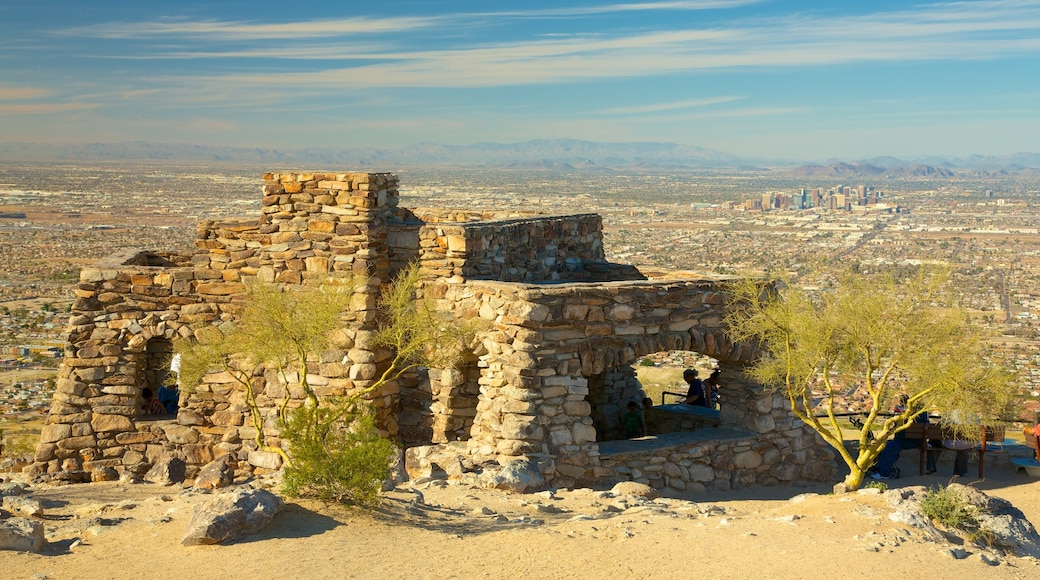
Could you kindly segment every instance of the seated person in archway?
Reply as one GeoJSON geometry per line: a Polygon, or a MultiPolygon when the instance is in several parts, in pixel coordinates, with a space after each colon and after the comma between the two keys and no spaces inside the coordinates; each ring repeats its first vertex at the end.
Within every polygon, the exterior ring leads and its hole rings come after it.
{"type": "Polygon", "coordinates": [[[717,410],[719,397],[720,372],[719,368],[715,368],[707,379],[702,382],[708,408],[717,410]]]}
{"type": "Polygon", "coordinates": [[[643,414],[639,408],[639,405],[634,401],[630,401],[627,406],[628,411],[622,417],[622,427],[626,438],[630,439],[638,437],[644,437],[647,433],[646,426],[643,414]]]}
{"type": "Polygon", "coordinates": [[[684,381],[688,384],[688,390],[684,403],[686,404],[704,407],[708,407],[708,401],[704,389],[703,382],[699,379],[696,369],[689,368],[684,371],[683,376],[684,381]]]}
{"type": "Polygon", "coordinates": [[[158,389],[158,398],[165,410],[166,414],[177,414],[179,402],[179,388],[178,390],[179,378],[177,381],[162,385],[158,389]]]}
{"type": "Polygon", "coordinates": [[[142,389],[142,401],[141,410],[144,415],[162,415],[166,414],[166,410],[150,388],[146,387],[142,389]]]}

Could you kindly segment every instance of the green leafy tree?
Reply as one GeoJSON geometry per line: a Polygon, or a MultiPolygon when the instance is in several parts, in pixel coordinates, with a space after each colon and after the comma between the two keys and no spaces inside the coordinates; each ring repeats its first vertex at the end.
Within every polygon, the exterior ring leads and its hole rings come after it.
{"type": "MultiPolygon", "coordinates": [[[[749,278],[733,284],[726,323],[733,340],[758,342],[763,354],[746,370],[752,378],[787,395],[790,410],[835,449],[851,471],[844,481],[845,490],[858,490],[889,436],[908,427],[920,414],[958,410],[962,417],[999,418],[1015,392],[1013,375],[995,361],[986,359],[983,337],[962,309],[953,306],[949,296],[949,272],[923,269],[902,281],[889,276],[866,277],[845,273],[833,286],[820,285],[821,291],[811,291],[783,281],[770,286],[749,278]],[[846,448],[835,405],[856,396],[869,406],[858,436],[857,454],[846,448]],[[908,395],[908,405],[899,414],[885,416],[899,395],[908,395]]],[[[961,425],[963,432],[973,427],[961,425]]]]}
{"type": "Polygon", "coordinates": [[[386,476],[393,444],[378,435],[367,399],[406,372],[420,366],[454,367],[476,328],[459,324],[437,312],[430,301],[418,297],[420,270],[414,264],[390,282],[379,300],[379,329],[369,347],[373,350],[385,349],[391,354],[383,372],[365,387],[339,397],[319,397],[308,382],[307,364],[330,348],[332,332],[343,325],[341,318],[363,280],[353,278],[330,281],[316,287],[285,287],[257,282],[250,284],[240,318],[227,328],[207,327],[196,330],[195,339],[177,342],[176,349],[182,356],[180,377],[182,388],[194,389],[215,366],[225,371],[242,387],[259,449],[280,454],[285,464],[285,490],[289,495],[308,494],[325,499],[350,499],[361,504],[372,500],[386,476]],[[284,384],[296,383],[303,392],[303,404],[293,407],[289,388],[277,406],[278,420],[289,449],[268,443],[264,413],[256,397],[265,384],[264,371],[275,368],[284,384]]]}

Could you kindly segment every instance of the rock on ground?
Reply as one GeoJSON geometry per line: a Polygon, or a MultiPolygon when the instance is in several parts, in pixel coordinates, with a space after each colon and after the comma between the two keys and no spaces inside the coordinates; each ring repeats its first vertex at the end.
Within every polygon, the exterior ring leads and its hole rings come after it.
{"type": "Polygon", "coordinates": [[[234,468],[231,464],[228,455],[223,455],[203,467],[195,478],[194,487],[198,489],[207,489],[211,490],[228,487],[233,483],[234,475],[234,468]]]}
{"type": "Polygon", "coordinates": [[[0,550],[7,550],[39,552],[47,543],[45,538],[43,525],[39,522],[25,518],[11,517],[0,521],[0,550]]]}
{"type": "Polygon", "coordinates": [[[282,499],[268,491],[248,488],[240,488],[233,491],[221,494],[197,507],[189,524],[187,532],[181,541],[183,545],[215,544],[242,535],[255,533],[265,528],[284,505],[282,499]]]}
{"type": "Polygon", "coordinates": [[[540,468],[537,462],[525,459],[519,459],[509,463],[496,473],[490,477],[490,487],[507,490],[518,493],[525,493],[544,489],[546,484],[540,468]]]}
{"type": "Polygon", "coordinates": [[[163,455],[145,475],[143,479],[148,482],[166,485],[171,485],[183,482],[186,474],[186,465],[184,460],[178,457],[169,455],[163,455]]]}
{"type": "Polygon", "coordinates": [[[648,485],[631,481],[624,481],[616,484],[610,491],[616,495],[626,495],[638,497],[649,500],[654,499],[658,497],[658,492],[652,487],[648,485]]]}

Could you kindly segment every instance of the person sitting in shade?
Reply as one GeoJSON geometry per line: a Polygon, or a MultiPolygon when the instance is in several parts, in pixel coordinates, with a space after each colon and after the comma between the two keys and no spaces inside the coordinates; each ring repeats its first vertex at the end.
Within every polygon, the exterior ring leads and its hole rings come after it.
{"type": "Polygon", "coordinates": [[[146,415],[162,415],[166,414],[166,410],[150,388],[147,387],[143,388],[141,393],[143,401],[141,407],[142,413],[146,415]]]}
{"type": "Polygon", "coordinates": [[[654,406],[651,398],[644,396],[641,412],[643,419],[646,435],[657,434],[657,426],[653,414],[651,411],[654,406]]]}
{"type": "Polygon", "coordinates": [[[627,406],[628,411],[622,417],[622,426],[625,438],[631,439],[638,437],[644,437],[647,433],[646,426],[643,414],[640,410],[638,404],[634,401],[630,401],[627,406]]]}
{"type": "Polygon", "coordinates": [[[158,399],[164,408],[166,413],[171,414],[176,414],[178,409],[179,401],[179,392],[175,384],[173,385],[163,385],[158,388],[158,399]]]}
{"type": "MultiPolygon", "coordinates": [[[[954,450],[955,454],[953,475],[958,476],[963,476],[967,474],[968,468],[969,451],[975,448],[976,442],[966,438],[959,438],[945,439],[941,442],[944,448],[954,450]]],[[[963,411],[956,409],[950,412],[950,421],[953,426],[971,424],[977,424],[981,422],[978,417],[966,417],[963,411]]]]}
{"type": "MultiPolygon", "coordinates": [[[[909,449],[920,448],[922,441],[917,438],[907,438],[904,431],[899,431],[887,442],[877,458],[876,469],[870,476],[874,479],[898,478],[900,474],[895,465],[903,451],[909,449]]],[[[926,470],[928,474],[936,472],[936,467],[939,451],[935,450],[928,450],[926,457],[926,470]]],[[[902,394],[894,410],[896,414],[902,413],[908,404],[909,396],[902,394]]],[[[927,413],[921,413],[914,418],[914,423],[929,423],[927,413]]]]}

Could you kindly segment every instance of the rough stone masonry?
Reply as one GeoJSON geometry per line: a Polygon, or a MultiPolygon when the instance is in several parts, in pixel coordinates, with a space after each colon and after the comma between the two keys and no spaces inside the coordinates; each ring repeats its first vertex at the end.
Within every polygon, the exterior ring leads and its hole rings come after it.
{"type": "MultiPolygon", "coordinates": [[[[398,178],[390,173],[265,173],[260,218],[200,222],[193,253],[136,250],[110,256],[81,272],[56,392],[30,471],[41,473],[105,469],[143,473],[163,455],[183,458],[190,478],[204,464],[226,454],[235,461],[240,475],[280,469],[279,456],[256,449],[243,393],[226,373],[212,371],[192,394],[182,393],[177,415],[155,418],[140,415],[142,388],[156,389],[167,380],[174,340],[191,340],[198,328],[234,322],[250,279],[296,286],[354,273],[367,279],[335,335],[333,348],[308,363],[307,379],[321,397],[368,387],[388,363],[389,354],[372,347],[379,288],[410,262],[419,261],[424,279],[422,291],[448,316],[487,320],[487,329],[458,369],[423,369],[381,389],[374,398],[381,430],[405,447],[411,469],[444,469],[457,474],[523,459],[538,469],[551,487],[628,480],[690,492],[833,478],[836,465],[826,444],[788,412],[784,401],[746,378],[741,369],[757,355],[749,345],[733,343],[723,330],[727,278],[648,280],[633,266],[609,262],[604,255],[601,217],[595,214],[548,216],[516,212],[426,211],[398,207],[398,178]],[[626,402],[643,396],[632,365],[646,355],[667,350],[694,350],[719,360],[725,402],[711,429],[678,422],[676,430],[639,441],[621,441],[617,420],[626,402]]],[[[280,446],[275,404],[288,392],[295,405],[302,401],[297,375],[284,382],[273,370],[255,378],[266,443],[280,446]]]]}

